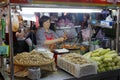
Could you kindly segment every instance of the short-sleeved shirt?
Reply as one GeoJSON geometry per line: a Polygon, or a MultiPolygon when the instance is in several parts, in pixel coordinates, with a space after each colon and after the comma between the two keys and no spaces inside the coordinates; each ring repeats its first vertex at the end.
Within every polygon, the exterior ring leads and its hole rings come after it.
{"type": "Polygon", "coordinates": [[[43,47],[44,45],[44,41],[46,41],[46,36],[45,35],[49,36],[47,37],[52,36],[49,34],[52,34],[54,38],[54,39],[58,38],[57,34],[53,31],[49,29],[49,31],[47,33],[44,28],[39,28],[36,33],[36,35],[37,45],[43,47]]]}

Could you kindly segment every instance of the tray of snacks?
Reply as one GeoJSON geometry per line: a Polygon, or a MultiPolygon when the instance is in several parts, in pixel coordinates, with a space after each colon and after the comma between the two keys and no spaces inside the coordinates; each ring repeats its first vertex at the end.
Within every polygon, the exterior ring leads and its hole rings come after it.
{"type": "Polygon", "coordinates": [[[71,50],[73,50],[80,49],[80,45],[67,43],[68,44],[63,44],[59,47],[61,48],[65,48],[71,50]]]}
{"type": "Polygon", "coordinates": [[[50,58],[47,54],[39,51],[34,50],[30,52],[24,52],[20,53],[15,56],[14,57],[14,64],[17,65],[29,67],[31,67],[34,66],[32,67],[37,66],[35,67],[40,66],[47,65],[52,63],[53,61],[54,63],[54,58],[50,58]]]}
{"type": "Polygon", "coordinates": [[[58,56],[57,61],[57,66],[62,69],[71,74],[75,77],[79,78],[85,76],[93,74],[97,74],[97,63],[91,60],[89,60],[85,58],[79,54],[73,53],[68,53],[70,54],[65,54],[58,56]]]}

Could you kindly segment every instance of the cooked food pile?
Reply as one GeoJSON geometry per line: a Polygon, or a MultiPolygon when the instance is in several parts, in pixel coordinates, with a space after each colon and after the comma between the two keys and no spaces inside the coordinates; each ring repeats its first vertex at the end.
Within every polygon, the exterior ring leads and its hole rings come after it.
{"type": "Polygon", "coordinates": [[[20,65],[18,64],[23,65],[29,65],[27,66],[32,65],[37,65],[35,66],[40,65],[44,65],[45,64],[52,63],[50,62],[54,60],[52,59],[48,56],[48,55],[38,51],[34,50],[30,52],[31,53],[25,52],[21,53],[16,55],[14,58],[14,64],[16,64],[20,65]]]}
{"type": "Polygon", "coordinates": [[[76,54],[77,53],[68,53],[70,54],[65,54],[61,56],[66,60],[75,64],[80,64],[80,65],[84,64],[89,63],[88,61],[81,56],[76,54]]]}
{"type": "Polygon", "coordinates": [[[72,44],[63,44],[59,47],[69,49],[79,49],[81,47],[76,45],[77,44],[70,45],[72,44]]]}

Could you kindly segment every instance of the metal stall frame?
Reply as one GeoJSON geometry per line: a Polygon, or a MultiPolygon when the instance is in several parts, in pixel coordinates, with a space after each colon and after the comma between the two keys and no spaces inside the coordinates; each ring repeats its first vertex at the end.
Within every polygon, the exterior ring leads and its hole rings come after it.
{"type": "Polygon", "coordinates": [[[13,47],[13,38],[12,27],[11,14],[11,7],[10,0],[9,0],[8,4],[9,10],[9,19],[10,23],[8,24],[10,24],[9,29],[9,38],[10,52],[10,80],[14,80],[14,67],[13,58],[14,54],[13,47]]]}
{"type": "MultiPolygon", "coordinates": [[[[9,2],[8,3],[9,9],[9,13],[10,19],[9,17],[10,24],[9,31],[9,35],[10,49],[10,72],[11,70],[10,80],[14,80],[14,70],[13,57],[14,56],[13,51],[13,40],[12,36],[13,38],[12,27],[11,14],[11,6],[22,5],[20,6],[33,7],[43,7],[43,5],[45,6],[45,4],[40,4],[42,5],[34,4],[27,4],[29,5],[25,4],[21,5],[23,4],[12,4],[11,5],[10,0],[8,0],[9,2]]],[[[118,44],[119,40],[119,18],[117,20],[117,29],[116,36],[117,34],[116,40],[116,44],[118,44]]],[[[116,45],[116,51],[118,51],[118,45],[116,45]]],[[[53,6],[54,7],[57,5],[53,6]]],[[[80,5],[79,7],[81,8],[80,5]]],[[[119,11],[119,6],[118,9],[119,11]]],[[[119,15],[117,16],[119,17],[119,15]]],[[[69,5],[69,7],[70,7],[70,6],[69,5]]],[[[86,8],[86,7],[85,6],[85,8],[86,8]]],[[[91,40],[90,39],[90,41],[91,41],[91,40]]]]}
{"type": "Polygon", "coordinates": [[[120,27],[119,29],[120,25],[120,7],[117,7],[118,14],[117,15],[117,22],[116,35],[116,51],[119,55],[119,41],[120,31],[120,27]]]}
{"type": "MultiPolygon", "coordinates": [[[[8,13],[9,11],[8,15],[10,18],[9,19],[10,23],[9,28],[9,35],[10,49],[10,73],[11,71],[10,75],[11,73],[10,77],[10,80],[14,80],[14,72],[13,59],[13,55],[14,57],[13,52],[13,40],[12,36],[13,38],[12,29],[11,17],[11,13],[10,9],[11,11],[10,0],[7,0],[0,3],[0,8],[3,7],[7,6],[8,8],[8,13]]],[[[2,75],[4,75],[4,72],[5,71],[1,70],[1,73],[3,73],[2,75]]],[[[3,66],[2,65],[2,67],[3,67],[3,66]]]]}

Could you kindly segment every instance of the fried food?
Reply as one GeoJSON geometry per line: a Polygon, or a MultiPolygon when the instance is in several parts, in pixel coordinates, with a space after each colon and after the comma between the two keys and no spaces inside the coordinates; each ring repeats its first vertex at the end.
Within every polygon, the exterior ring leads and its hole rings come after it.
{"type": "Polygon", "coordinates": [[[81,64],[90,63],[88,61],[79,55],[75,53],[68,53],[70,54],[65,54],[61,56],[66,60],[75,64],[81,64]]]}
{"type": "Polygon", "coordinates": [[[24,65],[22,66],[26,65],[31,66],[29,65],[33,66],[31,65],[36,66],[52,63],[51,62],[55,59],[52,59],[47,55],[43,53],[41,53],[37,51],[31,51],[30,53],[26,52],[21,53],[16,55],[14,58],[14,64],[18,65],[16,64],[20,65],[24,65]]]}
{"type": "Polygon", "coordinates": [[[25,68],[25,69],[14,74],[14,76],[19,77],[24,77],[28,76],[29,73],[27,68],[25,68]]]}

